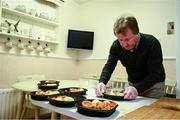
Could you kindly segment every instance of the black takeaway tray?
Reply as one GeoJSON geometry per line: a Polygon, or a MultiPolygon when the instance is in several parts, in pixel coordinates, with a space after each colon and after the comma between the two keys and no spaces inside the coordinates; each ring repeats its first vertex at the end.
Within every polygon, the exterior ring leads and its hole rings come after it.
{"type": "Polygon", "coordinates": [[[103,94],[103,98],[110,99],[110,100],[114,100],[119,101],[126,100],[128,99],[124,99],[124,93],[123,95],[124,90],[108,90],[104,93],[103,94]]]}
{"type": "Polygon", "coordinates": [[[86,97],[79,95],[74,95],[60,94],[62,95],[52,96],[48,98],[50,104],[58,107],[74,107],[75,105],[78,101],[82,101],[82,100],[86,99],[86,97]],[[55,100],[52,98],[57,97],[59,96],[66,96],[71,97],[75,100],[73,101],[63,101],[55,100]]]}
{"type": "Polygon", "coordinates": [[[42,81],[38,81],[42,84],[54,84],[54,83],[58,85],[59,85],[59,81],[55,80],[40,80],[42,81]]]}
{"type": "Polygon", "coordinates": [[[38,84],[38,89],[42,89],[46,90],[53,89],[58,89],[59,84],[55,83],[38,83],[37,86],[38,84]]]}
{"type": "Polygon", "coordinates": [[[123,98],[125,97],[123,96],[112,95],[107,93],[103,93],[103,98],[109,99],[112,100],[116,100],[118,101],[127,100],[123,98]]]}
{"type": "MultiPolygon", "coordinates": [[[[61,94],[61,92],[56,90],[50,90],[52,91],[56,91],[56,93],[52,93],[41,95],[36,94],[37,91],[31,92],[30,93],[31,99],[37,100],[40,101],[47,101],[49,96],[53,96],[56,95],[61,94]]],[[[42,90],[44,92],[48,92],[46,90],[42,90]]]]}
{"type": "MultiPolygon", "coordinates": [[[[84,101],[80,101],[76,104],[77,110],[80,114],[81,114],[89,116],[98,117],[109,117],[110,116],[115,112],[117,107],[118,107],[118,105],[116,102],[117,105],[113,108],[109,110],[102,110],[87,108],[83,107],[82,102],[84,101]]],[[[91,101],[95,100],[93,99],[87,99],[85,100],[91,101]]],[[[101,101],[106,101],[104,100],[98,100],[101,101]]]]}
{"type": "Polygon", "coordinates": [[[58,90],[65,93],[64,94],[78,95],[86,95],[87,89],[78,87],[67,87],[69,88],[64,88],[58,90]],[[70,89],[82,89],[82,91],[73,91],[75,92],[70,91],[70,89]]]}

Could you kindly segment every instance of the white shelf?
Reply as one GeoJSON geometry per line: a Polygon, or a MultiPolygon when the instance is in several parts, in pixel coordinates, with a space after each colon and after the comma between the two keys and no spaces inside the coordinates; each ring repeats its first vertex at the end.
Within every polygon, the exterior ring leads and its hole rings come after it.
{"type": "Polygon", "coordinates": [[[52,3],[58,6],[61,6],[63,2],[59,0],[45,0],[52,3]]]}
{"type": "Polygon", "coordinates": [[[27,14],[29,13],[24,13],[19,11],[8,8],[2,7],[2,12],[8,13],[11,14],[25,18],[31,20],[35,22],[42,23],[50,26],[57,27],[58,25],[58,23],[51,21],[41,18],[31,15],[27,14]]]}
{"type": "Polygon", "coordinates": [[[19,35],[15,34],[7,33],[0,32],[0,35],[2,35],[10,37],[15,37],[21,39],[26,39],[39,42],[44,42],[54,44],[58,44],[58,42],[56,41],[44,40],[31,38],[31,37],[19,35]]]}

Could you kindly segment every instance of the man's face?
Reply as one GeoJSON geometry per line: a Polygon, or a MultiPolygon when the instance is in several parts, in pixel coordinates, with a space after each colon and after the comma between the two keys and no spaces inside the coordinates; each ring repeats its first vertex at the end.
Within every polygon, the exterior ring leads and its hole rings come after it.
{"type": "Polygon", "coordinates": [[[118,41],[119,41],[121,45],[124,49],[132,52],[137,42],[137,35],[133,34],[131,30],[129,29],[127,29],[125,33],[126,34],[117,33],[115,34],[118,39],[118,41]]]}

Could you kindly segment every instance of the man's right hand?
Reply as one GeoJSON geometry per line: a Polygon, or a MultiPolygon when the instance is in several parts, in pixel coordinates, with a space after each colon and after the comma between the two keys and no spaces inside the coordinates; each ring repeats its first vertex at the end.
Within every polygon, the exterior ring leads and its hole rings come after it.
{"type": "Polygon", "coordinates": [[[106,85],[102,82],[101,82],[97,84],[95,92],[96,92],[96,96],[103,96],[103,94],[106,90],[106,85]]]}

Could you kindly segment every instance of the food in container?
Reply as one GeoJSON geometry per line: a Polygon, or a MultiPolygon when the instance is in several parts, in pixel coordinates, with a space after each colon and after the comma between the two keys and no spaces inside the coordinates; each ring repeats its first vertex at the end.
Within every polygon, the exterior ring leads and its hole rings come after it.
{"type": "Polygon", "coordinates": [[[31,92],[30,94],[32,99],[42,101],[48,100],[48,97],[51,96],[55,95],[60,94],[60,91],[54,90],[46,90],[48,91],[41,90],[37,90],[39,91],[31,92]]]}
{"type": "Polygon", "coordinates": [[[125,100],[124,97],[124,95],[123,90],[119,89],[120,90],[116,89],[115,90],[113,89],[108,89],[108,91],[107,89],[105,93],[103,93],[103,97],[108,99],[115,100],[125,100]]]}
{"type": "Polygon", "coordinates": [[[80,95],[85,95],[87,91],[87,89],[78,87],[67,87],[69,88],[64,88],[60,89],[58,89],[66,94],[80,95]]]}
{"type": "Polygon", "coordinates": [[[111,115],[115,112],[117,107],[118,107],[118,104],[113,101],[101,100],[91,99],[87,99],[82,101],[81,101],[76,104],[77,108],[77,111],[81,114],[89,116],[100,117],[107,117],[111,115]]]}
{"type": "Polygon", "coordinates": [[[49,97],[49,103],[52,105],[59,107],[74,107],[77,102],[82,100],[86,99],[86,97],[78,95],[69,95],[63,94],[61,95],[60,95],[49,97]]]}

